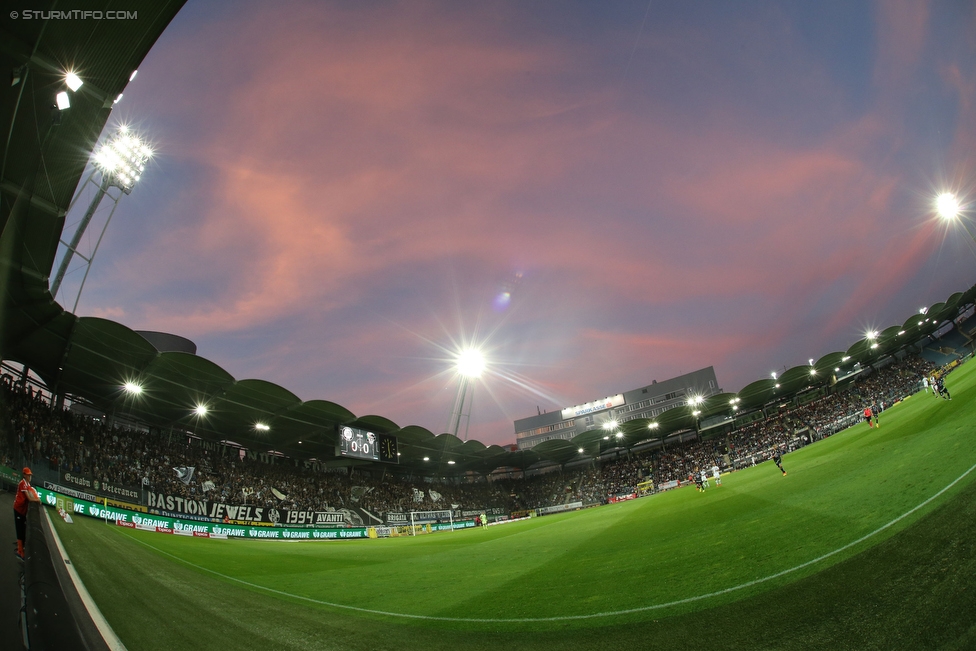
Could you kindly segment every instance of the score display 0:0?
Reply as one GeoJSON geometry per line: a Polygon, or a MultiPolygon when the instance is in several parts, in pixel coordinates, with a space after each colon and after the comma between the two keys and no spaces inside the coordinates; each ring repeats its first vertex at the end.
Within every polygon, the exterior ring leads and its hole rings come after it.
{"type": "MultiPolygon", "coordinates": [[[[350,448],[353,453],[360,451],[360,444],[355,440],[353,440],[350,445],[350,448]]],[[[361,450],[363,454],[368,455],[370,454],[369,450],[369,446],[368,442],[361,443],[361,450]]]]}
{"type": "Polygon", "coordinates": [[[378,460],[377,434],[347,426],[343,426],[340,431],[339,443],[337,451],[338,455],[371,460],[378,460]]]}

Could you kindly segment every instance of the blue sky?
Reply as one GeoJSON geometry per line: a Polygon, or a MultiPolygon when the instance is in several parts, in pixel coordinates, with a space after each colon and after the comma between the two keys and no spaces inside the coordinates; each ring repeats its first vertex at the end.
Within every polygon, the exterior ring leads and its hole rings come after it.
{"type": "MultiPolygon", "coordinates": [[[[848,345],[976,282],[976,250],[967,234],[934,218],[933,196],[948,189],[971,201],[976,191],[976,10],[970,2],[607,2],[285,2],[190,2],[153,47],[109,122],[129,124],[153,140],[158,152],[141,185],[122,201],[90,274],[77,312],[191,337],[203,354],[237,377],[272,380],[300,395],[440,432],[447,430],[456,384],[449,358],[462,343],[482,342],[490,352],[489,372],[476,388],[469,435],[488,443],[514,442],[513,419],[595,399],[712,364],[725,391],[848,345]]],[[[78,271],[64,285],[77,291],[78,271]]]]}

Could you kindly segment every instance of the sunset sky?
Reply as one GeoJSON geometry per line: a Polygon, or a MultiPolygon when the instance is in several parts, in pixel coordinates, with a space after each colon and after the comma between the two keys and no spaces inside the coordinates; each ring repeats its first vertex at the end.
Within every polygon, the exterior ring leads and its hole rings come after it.
{"type": "MultiPolygon", "coordinates": [[[[456,388],[450,357],[461,344],[479,341],[489,353],[489,371],[475,389],[469,436],[487,443],[514,443],[513,420],[599,398],[712,365],[724,391],[853,344],[868,329],[881,329],[976,283],[976,246],[966,232],[934,217],[933,197],[946,189],[976,199],[976,6],[970,0],[857,2],[528,2],[189,2],[145,58],[108,125],[126,123],[153,140],[157,153],[141,184],[120,203],[87,281],[77,314],[107,317],[133,328],[180,333],[238,379],[259,378],[279,383],[304,399],[330,399],[356,412],[447,432],[456,388]]],[[[73,272],[64,289],[76,292],[80,273],[73,272]]],[[[68,216],[69,233],[81,214],[68,216]]]]}

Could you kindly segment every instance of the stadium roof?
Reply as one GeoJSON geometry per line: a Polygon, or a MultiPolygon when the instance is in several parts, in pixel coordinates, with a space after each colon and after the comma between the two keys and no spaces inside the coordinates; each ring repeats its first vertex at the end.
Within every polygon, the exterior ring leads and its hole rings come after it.
{"type": "MultiPolygon", "coordinates": [[[[623,422],[617,431],[593,430],[567,440],[549,440],[528,451],[514,451],[412,426],[403,427],[379,415],[357,416],[343,406],[324,400],[302,401],[286,388],[260,379],[236,379],[214,362],[187,352],[162,352],[129,327],[106,319],[75,316],[58,305],[49,291],[49,281],[67,211],[89,157],[111,113],[114,99],[121,93],[149,49],[182,6],[183,0],[129,1],[125,10],[138,13],[138,20],[31,19],[5,21],[0,33],[2,64],[17,80],[0,112],[8,137],[0,170],[0,356],[29,366],[53,392],[81,398],[107,413],[124,414],[161,428],[179,428],[213,441],[231,440],[255,451],[275,450],[292,457],[342,464],[368,463],[334,458],[338,425],[347,424],[398,437],[402,467],[429,474],[486,473],[498,467],[527,468],[543,460],[561,463],[596,455],[609,448],[628,447],[696,426],[690,406],[673,409],[656,418],[623,422]],[[61,111],[54,106],[55,95],[64,89],[68,67],[80,74],[85,84],[70,95],[71,107],[61,111]],[[137,395],[123,389],[126,382],[143,388],[137,395]]],[[[778,380],[760,379],[734,394],[717,394],[696,407],[701,418],[741,413],[805,389],[828,383],[835,368],[871,363],[931,333],[976,297],[976,286],[877,334],[853,344],[848,351],[827,354],[814,364],[786,370],[778,380]]],[[[108,11],[111,2],[75,2],[71,9],[108,11]]]]}

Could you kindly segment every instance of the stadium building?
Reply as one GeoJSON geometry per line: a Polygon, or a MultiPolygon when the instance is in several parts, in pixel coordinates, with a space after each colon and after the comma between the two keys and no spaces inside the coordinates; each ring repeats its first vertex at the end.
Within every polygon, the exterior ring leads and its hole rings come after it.
{"type": "Polygon", "coordinates": [[[528,450],[543,442],[551,440],[570,440],[582,433],[600,428],[605,423],[613,421],[620,423],[638,419],[652,419],[675,407],[687,406],[691,398],[706,398],[721,392],[712,366],[660,382],[654,381],[649,385],[583,404],[564,408],[558,411],[548,412],[514,421],[517,445],[520,450],[528,450]]]}

